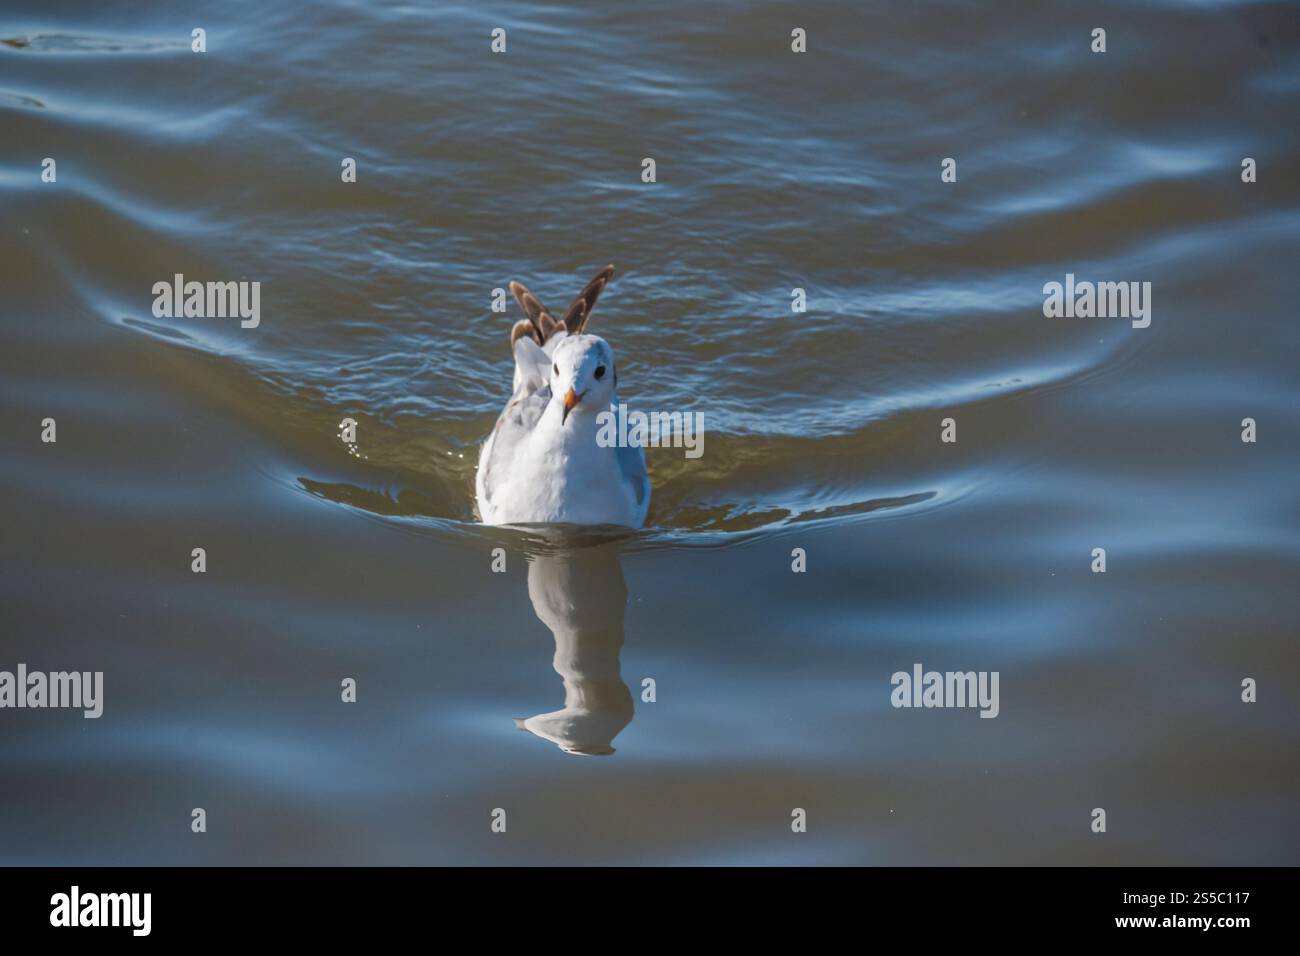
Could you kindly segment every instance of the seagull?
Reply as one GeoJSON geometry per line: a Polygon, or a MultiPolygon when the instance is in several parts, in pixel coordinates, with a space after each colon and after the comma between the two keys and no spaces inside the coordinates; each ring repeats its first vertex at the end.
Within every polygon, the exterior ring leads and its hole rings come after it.
{"type": "Polygon", "coordinates": [[[477,509],[483,522],[490,525],[547,524],[606,525],[641,528],[648,510],[651,487],[642,447],[617,447],[617,442],[597,441],[603,435],[627,435],[617,417],[626,413],[616,398],[617,374],[613,350],[603,338],[583,332],[598,297],[613,275],[614,267],[608,264],[580,293],[559,322],[523,284],[511,281],[510,288],[528,319],[515,322],[510,337],[514,361],[513,394],[481,449],[476,480],[477,509]]]}

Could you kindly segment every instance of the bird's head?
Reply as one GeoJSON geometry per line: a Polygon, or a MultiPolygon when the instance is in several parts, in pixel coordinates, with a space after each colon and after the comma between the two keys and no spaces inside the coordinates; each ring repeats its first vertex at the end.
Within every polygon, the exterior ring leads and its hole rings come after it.
{"type": "Polygon", "coordinates": [[[615,370],[613,350],[603,338],[593,335],[581,334],[568,337],[559,342],[552,355],[551,381],[552,401],[563,407],[562,422],[566,422],[571,413],[595,413],[609,408],[614,396],[617,376],[615,370]]]}

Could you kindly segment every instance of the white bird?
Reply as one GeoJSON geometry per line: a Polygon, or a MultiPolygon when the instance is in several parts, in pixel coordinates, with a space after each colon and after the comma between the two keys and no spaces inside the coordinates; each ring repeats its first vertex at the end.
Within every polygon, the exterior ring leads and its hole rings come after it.
{"type": "Polygon", "coordinates": [[[644,524],[651,490],[642,447],[619,447],[607,437],[628,434],[618,419],[617,374],[613,350],[603,338],[582,332],[597,299],[614,272],[612,265],[603,268],[574,301],[559,323],[521,283],[509,284],[527,318],[514,325],[510,339],[515,361],[513,395],[481,449],[476,480],[477,509],[483,522],[492,525],[541,524],[615,525],[638,528],[644,524]]]}

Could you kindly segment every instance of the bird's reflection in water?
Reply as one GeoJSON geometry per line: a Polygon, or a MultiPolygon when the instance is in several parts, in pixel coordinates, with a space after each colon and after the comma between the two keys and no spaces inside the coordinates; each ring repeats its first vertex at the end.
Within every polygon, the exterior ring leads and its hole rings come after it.
{"type": "Polygon", "coordinates": [[[632,697],[619,672],[627,591],[616,545],[580,548],[531,558],[528,573],[528,590],[537,618],[551,630],[555,641],[553,665],[565,685],[564,708],[516,721],[518,728],[550,741],[567,753],[585,755],[606,755],[614,753],[612,741],[633,718],[632,697]]]}

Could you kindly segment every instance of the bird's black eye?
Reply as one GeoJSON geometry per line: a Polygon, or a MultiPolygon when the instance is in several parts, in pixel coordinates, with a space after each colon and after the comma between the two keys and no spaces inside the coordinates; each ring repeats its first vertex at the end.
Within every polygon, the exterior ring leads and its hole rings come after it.
{"type": "Polygon", "coordinates": [[[606,370],[605,366],[602,365],[597,367],[594,374],[596,379],[601,379],[605,374],[606,370]]]}
{"type": "Polygon", "coordinates": [[[554,363],[553,366],[553,372],[558,375],[559,370],[558,369],[558,363],[554,363]]]}

